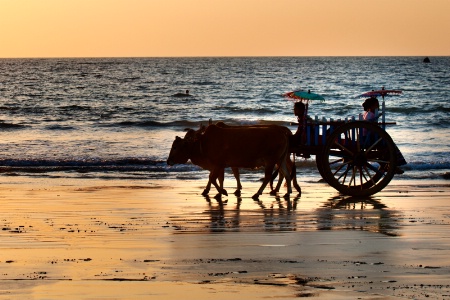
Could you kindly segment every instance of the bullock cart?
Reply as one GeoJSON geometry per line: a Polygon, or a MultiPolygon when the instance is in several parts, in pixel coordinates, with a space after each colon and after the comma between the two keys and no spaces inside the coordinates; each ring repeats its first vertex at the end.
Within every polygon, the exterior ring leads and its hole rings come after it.
{"type": "Polygon", "coordinates": [[[383,90],[369,92],[361,95],[363,97],[382,97],[381,114],[376,111],[376,119],[372,122],[363,120],[363,116],[335,120],[317,117],[313,119],[307,117],[307,109],[309,102],[318,95],[308,92],[297,92],[297,96],[291,92],[283,96],[303,102],[306,108],[303,117],[298,118],[302,126],[301,142],[290,147],[290,152],[305,157],[315,156],[317,168],[324,181],[343,194],[353,196],[370,196],[380,191],[389,184],[396,172],[397,167],[398,149],[390,136],[386,131],[387,125],[395,125],[396,122],[385,122],[385,104],[384,97],[389,94],[401,94],[399,90],[383,90]]]}

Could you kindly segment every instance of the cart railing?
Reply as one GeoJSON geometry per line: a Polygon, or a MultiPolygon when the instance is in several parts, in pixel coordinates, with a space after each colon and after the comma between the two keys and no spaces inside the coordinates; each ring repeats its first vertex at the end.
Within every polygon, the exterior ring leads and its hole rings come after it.
{"type": "MultiPolygon", "coordinates": [[[[363,117],[361,113],[358,117],[353,116],[342,119],[338,119],[334,120],[332,117],[328,119],[324,117],[320,118],[316,115],[314,119],[309,119],[306,123],[305,136],[303,139],[303,146],[322,146],[326,144],[327,137],[338,127],[346,123],[353,122],[358,120],[363,121],[363,117]]],[[[383,128],[387,125],[396,125],[396,122],[372,122],[378,124],[383,128]]],[[[291,123],[291,125],[298,125],[298,123],[291,123]]]]}

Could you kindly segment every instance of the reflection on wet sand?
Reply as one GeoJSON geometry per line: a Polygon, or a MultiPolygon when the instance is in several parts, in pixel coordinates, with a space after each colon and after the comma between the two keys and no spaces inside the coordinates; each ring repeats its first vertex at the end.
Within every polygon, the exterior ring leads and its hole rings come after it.
{"type": "Polygon", "coordinates": [[[398,211],[389,210],[381,201],[371,197],[349,197],[337,196],[331,198],[324,203],[323,207],[317,210],[318,223],[317,228],[320,230],[358,230],[382,233],[389,236],[397,236],[400,227],[398,220],[400,216],[398,211]]]}
{"type": "Polygon", "coordinates": [[[242,208],[243,199],[237,195],[235,199],[236,203],[232,204],[233,199],[219,200],[205,196],[207,206],[205,210],[199,213],[191,213],[187,216],[178,214],[171,216],[171,223],[178,228],[177,233],[186,232],[222,232],[251,231],[292,231],[296,230],[296,211],[297,203],[300,197],[296,197],[288,200],[278,197],[274,197],[274,201],[270,203],[258,200],[249,202],[246,198],[245,208],[242,208]]]}
{"type": "Polygon", "coordinates": [[[296,221],[297,220],[296,211],[297,204],[300,197],[297,197],[291,200],[289,199],[284,202],[284,199],[277,196],[274,202],[273,201],[268,209],[260,200],[258,203],[261,208],[264,215],[264,229],[267,231],[293,231],[297,230],[296,221]]]}
{"type": "Polygon", "coordinates": [[[271,202],[261,200],[249,202],[245,198],[244,206],[242,197],[231,197],[226,200],[218,200],[205,197],[207,206],[205,210],[200,213],[192,213],[188,216],[180,215],[172,216],[172,222],[178,223],[180,230],[176,233],[189,232],[211,232],[216,233],[220,232],[255,231],[267,232],[276,231],[300,231],[323,230],[359,230],[380,233],[390,236],[397,236],[399,228],[399,212],[390,209],[378,199],[370,197],[360,198],[337,196],[330,198],[323,203],[319,203],[318,209],[297,211],[301,208],[300,196],[290,199],[286,199],[278,197],[270,198],[271,202]]]}
{"type": "MultiPolygon", "coordinates": [[[[276,198],[265,192],[256,203],[246,191],[241,197],[233,196],[207,201],[199,194],[198,181],[176,184],[170,180],[153,183],[147,188],[140,182],[125,187],[122,181],[92,180],[13,178],[17,183],[8,183],[9,178],[1,182],[2,212],[0,294],[16,299],[52,299],[88,297],[92,299],[109,298],[129,299],[138,297],[209,299],[218,295],[222,300],[238,296],[245,299],[314,297],[318,299],[398,299],[442,299],[449,295],[450,219],[450,190],[447,183],[395,184],[373,198],[358,199],[341,197],[327,184],[305,183],[301,198],[276,198]]],[[[249,184],[250,189],[260,183],[249,184]]]]}
{"type": "Polygon", "coordinates": [[[226,218],[225,215],[224,202],[220,198],[216,204],[212,204],[211,199],[206,195],[207,203],[209,204],[209,208],[208,212],[210,216],[210,220],[209,231],[214,232],[234,231],[238,231],[240,224],[240,205],[242,201],[241,197],[237,197],[237,202],[235,208],[231,209],[226,218]]]}

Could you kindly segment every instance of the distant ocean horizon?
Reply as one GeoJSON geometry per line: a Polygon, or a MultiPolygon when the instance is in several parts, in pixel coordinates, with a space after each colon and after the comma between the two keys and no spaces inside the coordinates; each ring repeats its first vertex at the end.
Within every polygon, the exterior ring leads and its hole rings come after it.
{"type": "MultiPolygon", "coordinates": [[[[402,96],[386,98],[387,121],[394,121],[398,124],[387,129],[408,162],[404,174],[394,178],[411,179],[437,179],[450,170],[450,103],[450,56],[429,56],[431,63],[423,63],[424,56],[354,57],[325,57],[168,57],[146,58],[10,58],[0,59],[0,128],[2,136],[0,143],[0,176],[25,176],[154,180],[161,179],[206,179],[207,172],[191,164],[168,167],[166,161],[174,136],[183,136],[185,128],[195,128],[211,119],[232,124],[277,124],[286,126],[295,131],[292,103],[280,96],[285,92],[301,88],[320,94],[327,100],[311,103],[310,115],[335,119],[356,116],[362,111],[360,93],[374,89],[384,88],[404,90],[402,96]],[[190,97],[175,97],[175,93],[184,93],[187,89],[190,93],[190,97]]],[[[313,159],[299,162],[299,178],[315,181],[320,178],[313,159]]],[[[259,180],[262,172],[244,171],[243,180],[259,180]]]]}
{"type": "Polygon", "coordinates": [[[450,55],[329,55],[325,56],[321,55],[290,56],[292,55],[265,56],[249,55],[247,56],[243,55],[227,56],[213,55],[209,56],[205,55],[198,55],[194,56],[56,56],[16,57],[0,57],[0,59],[162,59],[167,59],[202,58],[262,58],[266,59],[279,58],[393,58],[418,58],[423,60],[425,57],[431,58],[435,57],[440,58],[445,58],[450,57],[450,55]]]}

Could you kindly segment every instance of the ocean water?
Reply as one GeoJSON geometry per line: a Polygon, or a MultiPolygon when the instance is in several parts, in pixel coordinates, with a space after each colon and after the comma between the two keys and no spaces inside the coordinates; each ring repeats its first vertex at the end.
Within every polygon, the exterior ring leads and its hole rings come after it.
{"type": "MultiPolygon", "coordinates": [[[[309,115],[336,119],[359,115],[363,99],[356,97],[363,92],[382,88],[403,90],[403,95],[386,99],[386,120],[398,123],[387,130],[408,161],[405,174],[395,178],[412,179],[435,179],[450,171],[450,57],[431,57],[431,63],[422,63],[423,57],[267,57],[263,58],[162,58],[0,59],[0,176],[27,176],[156,180],[161,178],[178,179],[206,179],[207,172],[191,164],[170,167],[165,163],[175,136],[183,136],[185,128],[196,128],[210,119],[235,124],[275,124],[284,125],[296,130],[290,123],[296,121],[292,111],[292,103],[281,96],[284,92],[299,88],[308,89],[324,96],[325,101],[311,103],[309,115]],[[174,97],[175,93],[182,93],[188,89],[191,97],[174,97]]],[[[298,175],[303,180],[316,180],[320,178],[313,159],[299,162],[298,175]]],[[[243,171],[243,180],[258,180],[263,172],[243,171]]]]}

